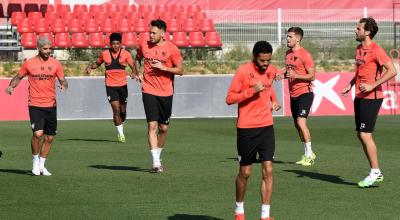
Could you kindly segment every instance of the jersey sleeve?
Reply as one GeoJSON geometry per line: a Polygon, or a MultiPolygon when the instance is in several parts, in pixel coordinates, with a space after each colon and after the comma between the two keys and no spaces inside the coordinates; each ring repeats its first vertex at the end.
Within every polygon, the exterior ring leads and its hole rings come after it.
{"type": "Polygon", "coordinates": [[[58,79],[60,79],[64,77],[63,69],[61,63],[59,62],[57,62],[56,75],[58,79]]]}
{"type": "Polygon", "coordinates": [[[377,60],[380,65],[382,65],[390,61],[391,61],[391,60],[384,50],[383,48],[379,47],[375,50],[375,55],[377,60]]]}
{"type": "Polygon", "coordinates": [[[20,77],[23,77],[27,75],[28,73],[28,65],[26,60],[21,67],[18,73],[20,77]]]}
{"type": "Polygon", "coordinates": [[[174,47],[171,54],[172,63],[176,66],[178,64],[182,62],[182,57],[179,49],[175,46],[174,47]]]}
{"type": "Polygon", "coordinates": [[[303,60],[304,58],[303,63],[304,61],[304,66],[306,69],[313,68],[314,66],[314,64],[312,56],[310,53],[306,52],[305,54],[304,52],[303,60]]]}
{"type": "Polygon", "coordinates": [[[255,91],[252,87],[242,90],[243,87],[244,79],[243,75],[240,69],[239,69],[233,78],[230,86],[228,90],[228,93],[226,99],[226,103],[229,105],[242,102],[243,101],[251,97],[255,94],[255,91]]]}

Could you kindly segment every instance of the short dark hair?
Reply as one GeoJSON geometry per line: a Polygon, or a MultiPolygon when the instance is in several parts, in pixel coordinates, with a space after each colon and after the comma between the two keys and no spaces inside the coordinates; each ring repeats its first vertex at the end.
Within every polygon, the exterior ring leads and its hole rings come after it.
{"type": "Polygon", "coordinates": [[[271,45],[271,44],[266,41],[259,41],[257,42],[256,42],[253,48],[253,50],[252,52],[254,56],[256,56],[260,54],[261,53],[271,53],[272,55],[273,49],[271,45]]]}
{"type": "Polygon", "coordinates": [[[293,32],[297,35],[300,36],[300,41],[301,41],[304,35],[304,30],[303,32],[302,28],[298,27],[292,27],[290,28],[289,28],[287,32],[293,32]]]}
{"type": "Polygon", "coordinates": [[[364,30],[370,32],[369,35],[369,36],[372,40],[378,31],[378,26],[376,22],[373,17],[369,17],[367,18],[361,18],[359,22],[360,23],[364,23],[364,30]]]}
{"type": "Polygon", "coordinates": [[[122,35],[119,33],[113,32],[115,33],[113,33],[109,36],[110,42],[111,45],[112,41],[117,41],[122,42],[122,35]]]}
{"type": "Polygon", "coordinates": [[[166,22],[160,19],[155,19],[157,20],[152,20],[151,22],[151,26],[154,27],[156,27],[164,31],[165,32],[167,28],[166,22]]]}

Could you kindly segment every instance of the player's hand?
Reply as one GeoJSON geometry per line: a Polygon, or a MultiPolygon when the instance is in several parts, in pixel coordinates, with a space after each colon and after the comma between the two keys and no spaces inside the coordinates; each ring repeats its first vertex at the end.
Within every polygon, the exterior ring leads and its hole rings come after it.
{"type": "Polygon", "coordinates": [[[90,73],[92,70],[91,66],[89,65],[85,70],[86,74],[90,75],[90,73]]]}
{"type": "Polygon", "coordinates": [[[352,86],[349,84],[344,88],[343,87],[342,93],[341,91],[342,96],[346,97],[348,93],[351,89],[352,86]]]}
{"type": "Polygon", "coordinates": [[[58,86],[62,93],[63,91],[65,93],[67,91],[67,87],[66,87],[62,85],[58,85],[58,86]]]}
{"type": "Polygon", "coordinates": [[[282,74],[276,73],[275,78],[276,82],[277,81],[284,79],[286,77],[282,74]]]}
{"type": "Polygon", "coordinates": [[[10,86],[8,86],[5,91],[6,94],[11,95],[13,91],[13,88],[10,86]]]}
{"type": "Polygon", "coordinates": [[[273,100],[272,105],[272,109],[276,111],[279,111],[281,108],[281,106],[279,102],[274,102],[273,100]]]}
{"type": "Polygon", "coordinates": [[[156,60],[157,61],[153,61],[151,64],[152,67],[155,68],[159,69],[160,70],[165,71],[166,69],[166,68],[160,61],[156,60]]]}
{"type": "Polygon", "coordinates": [[[253,88],[256,92],[257,93],[261,91],[265,90],[265,86],[261,80],[259,81],[257,81],[253,86],[253,88]]]}
{"type": "Polygon", "coordinates": [[[297,78],[297,75],[295,71],[291,69],[290,69],[288,70],[287,70],[286,74],[286,78],[295,79],[297,78]]]}
{"type": "Polygon", "coordinates": [[[372,91],[375,87],[373,85],[364,83],[360,83],[359,87],[360,91],[364,93],[372,91]]]}

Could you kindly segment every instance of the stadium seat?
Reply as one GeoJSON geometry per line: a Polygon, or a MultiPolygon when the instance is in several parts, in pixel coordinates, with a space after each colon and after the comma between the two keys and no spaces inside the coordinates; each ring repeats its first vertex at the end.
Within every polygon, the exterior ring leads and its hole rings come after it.
{"type": "Polygon", "coordinates": [[[78,14],[86,12],[88,12],[88,9],[86,4],[75,4],[73,7],[73,14],[77,15],[78,14]]]}
{"type": "Polygon", "coordinates": [[[173,4],[172,6],[171,4],[170,11],[171,12],[174,14],[181,12],[183,12],[185,9],[183,5],[177,4],[173,4]]]}
{"type": "Polygon", "coordinates": [[[85,33],[73,33],[71,37],[72,46],[76,48],[87,48],[88,46],[88,41],[85,33]]]}
{"type": "Polygon", "coordinates": [[[22,47],[27,48],[37,48],[37,41],[36,34],[34,33],[23,33],[21,36],[21,43],[22,47]]]}
{"type": "Polygon", "coordinates": [[[17,26],[20,20],[24,19],[26,18],[26,14],[24,12],[20,11],[16,11],[12,13],[11,19],[11,23],[13,26],[17,26]]]}
{"type": "Polygon", "coordinates": [[[59,33],[66,32],[66,26],[63,20],[59,18],[51,21],[50,22],[50,28],[51,32],[55,33],[59,33]]]}
{"type": "Polygon", "coordinates": [[[200,20],[199,25],[200,31],[207,32],[215,31],[215,29],[214,24],[212,19],[207,18],[205,19],[200,20]]]}
{"type": "Polygon", "coordinates": [[[115,25],[113,20],[109,19],[106,19],[102,21],[100,25],[100,31],[104,33],[115,32],[116,30],[115,25]]]}
{"type": "Polygon", "coordinates": [[[128,48],[135,48],[137,45],[137,37],[136,33],[132,32],[127,32],[122,34],[122,45],[128,48]]]}
{"type": "Polygon", "coordinates": [[[120,33],[127,32],[131,32],[132,30],[132,26],[130,20],[126,19],[122,19],[118,21],[117,22],[117,32],[122,32],[120,33]]]}
{"type": "Polygon", "coordinates": [[[189,42],[190,46],[195,47],[204,47],[206,46],[205,41],[203,35],[203,33],[201,32],[190,32],[189,35],[189,42]]]}
{"type": "Polygon", "coordinates": [[[32,20],[37,20],[43,18],[42,13],[37,11],[33,12],[29,12],[29,14],[27,14],[29,19],[32,20]]]}
{"type": "Polygon", "coordinates": [[[193,14],[192,13],[192,18],[198,20],[208,19],[207,18],[207,16],[205,12],[197,12],[193,14]]]}
{"type": "Polygon", "coordinates": [[[193,19],[186,19],[188,20],[183,20],[182,23],[182,27],[183,31],[190,32],[198,31],[198,25],[197,25],[195,20],[193,19]]]}
{"type": "Polygon", "coordinates": [[[37,33],[42,33],[49,32],[50,28],[49,29],[49,25],[46,19],[44,18],[39,18],[41,19],[37,19],[35,23],[33,23],[33,31],[37,33]]]}
{"type": "Polygon", "coordinates": [[[160,19],[166,22],[170,20],[172,17],[171,13],[168,11],[163,11],[165,12],[161,12],[159,15],[160,19]]]}
{"type": "Polygon", "coordinates": [[[99,5],[90,5],[89,8],[89,13],[92,14],[103,13],[104,11],[103,12],[103,7],[102,7],[99,5]]]}
{"type": "Polygon", "coordinates": [[[74,15],[70,12],[65,12],[60,14],[61,18],[62,19],[63,19],[65,23],[67,23],[73,19],[74,17],[74,15]]]}
{"type": "Polygon", "coordinates": [[[102,33],[90,33],[89,36],[88,40],[89,44],[90,47],[95,48],[103,48],[105,44],[104,40],[103,35],[102,33]]]}
{"type": "Polygon", "coordinates": [[[206,32],[205,37],[205,42],[207,46],[212,47],[220,47],[222,46],[222,42],[220,36],[218,32],[206,32]]]}
{"type": "Polygon", "coordinates": [[[138,13],[153,12],[152,6],[150,5],[139,5],[138,9],[138,13]]]}
{"type": "Polygon", "coordinates": [[[73,12],[75,13],[73,15],[75,19],[77,19],[81,20],[81,22],[85,21],[91,18],[92,18],[90,14],[87,12],[77,13],[73,12]]]}
{"type": "Polygon", "coordinates": [[[33,28],[28,18],[23,19],[19,20],[17,28],[17,30],[20,34],[21,33],[33,32],[33,28]]]}
{"type": "Polygon", "coordinates": [[[99,32],[99,28],[98,21],[97,21],[94,19],[90,19],[88,20],[84,23],[85,31],[85,32],[90,33],[99,32]]]}
{"type": "Polygon", "coordinates": [[[201,9],[199,5],[191,4],[193,5],[188,5],[186,9],[187,14],[188,13],[192,13],[201,12],[201,9]]]}
{"type": "Polygon", "coordinates": [[[58,19],[59,18],[60,18],[56,12],[46,12],[45,17],[45,18],[48,22],[54,20],[58,19]]]}
{"type": "Polygon", "coordinates": [[[106,19],[109,19],[109,15],[104,12],[99,12],[94,14],[90,13],[91,17],[93,17],[93,19],[97,20],[99,25],[102,23],[100,22],[106,19]]]}
{"type": "Polygon", "coordinates": [[[117,4],[109,3],[111,4],[107,4],[107,12],[111,14],[115,13],[116,12],[120,12],[120,6],[121,5],[117,4]]]}
{"type": "Polygon", "coordinates": [[[106,33],[106,35],[104,39],[105,39],[105,45],[108,47],[110,47],[110,35],[113,33],[110,32],[108,33],[106,33]]]}
{"type": "Polygon", "coordinates": [[[51,47],[55,47],[55,41],[54,37],[51,33],[47,32],[42,32],[44,33],[39,33],[39,37],[46,37],[50,40],[51,44],[51,47]]]}
{"type": "Polygon", "coordinates": [[[59,48],[70,48],[71,46],[71,40],[69,36],[69,33],[63,32],[61,33],[56,33],[55,36],[55,46],[59,48]]]}
{"type": "Polygon", "coordinates": [[[7,9],[7,17],[11,17],[13,12],[20,12],[24,11],[22,9],[22,7],[20,3],[9,3],[7,9]]]}
{"type": "Polygon", "coordinates": [[[55,8],[54,5],[50,4],[48,4],[46,8],[46,12],[55,12],[55,8]]]}
{"type": "Polygon", "coordinates": [[[72,19],[69,23],[68,21],[67,27],[67,31],[71,33],[79,32],[83,32],[84,30],[82,22],[82,20],[78,19],[72,19]]]}
{"type": "Polygon", "coordinates": [[[3,4],[1,2],[0,5],[0,18],[4,18],[5,16],[3,8],[3,4]]]}
{"type": "Polygon", "coordinates": [[[150,36],[149,32],[141,32],[139,35],[139,42],[142,43],[149,41],[150,37],[150,36]]]}
{"type": "Polygon", "coordinates": [[[46,11],[47,13],[48,5],[49,4],[41,4],[39,8],[39,11],[42,12],[42,16],[45,17],[46,11]]]}
{"type": "Polygon", "coordinates": [[[188,47],[189,45],[188,39],[186,33],[184,32],[174,32],[172,36],[172,42],[178,47],[188,47]]]}
{"type": "Polygon", "coordinates": [[[169,41],[170,43],[171,39],[171,36],[169,32],[165,32],[164,36],[164,40],[167,41],[169,41]]]}
{"type": "Polygon", "coordinates": [[[164,12],[168,12],[169,10],[169,9],[168,5],[160,4],[156,4],[158,5],[155,5],[154,11],[159,13],[164,12]]]}
{"type": "Polygon", "coordinates": [[[56,7],[56,12],[62,15],[63,14],[69,12],[71,12],[71,9],[69,4],[57,4],[56,7]]]}
{"type": "Polygon", "coordinates": [[[110,16],[109,18],[115,22],[123,19],[126,18],[125,15],[125,14],[118,12],[115,12],[111,13],[107,13],[111,15],[110,16]]]}
{"type": "Polygon", "coordinates": [[[139,18],[149,21],[149,22],[155,19],[157,19],[157,14],[152,12],[144,12],[140,13],[139,11],[139,18]]]}
{"type": "Polygon", "coordinates": [[[133,25],[133,30],[136,32],[147,32],[149,31],[149,27],[148,23],[149,24],[147,20],[142,19],[138,19],[136,23],[134,24],[133,25]]]}
{"type": "Polygon", "coordinates": [[[179,12],[175,14],[175,18],[181,21],[184,21],[188,19],[190,17],[184,12],[179,12]]]}
{"type": "Polygon", "coordinates": [[[182,30],[181,24],[179,20],[177,19],[171,19],[167,21],[167,31],[170,32],[178,32],[182,30]]]}
{"type": "Polygon", "coordinates": [[[32,12],[39,12],[39,8],[38,4],[34,3],[26,3],[24,6],[24,11],[29,18],[29,13],[32,12]]]}
{"type": "Polygon", "coordinates": [[[127,14],[126,17],[128,19],[130,19],[132,24],[135,24],[139,18],[139,14],[136,12],[131,12],[127,14]]]}
{"type": "Polygon", "coordinates": [[[133,4],[129,6],[129,11],[132,12],[137,12],[138,9],[137,9],[136,5],[133,4]]]}

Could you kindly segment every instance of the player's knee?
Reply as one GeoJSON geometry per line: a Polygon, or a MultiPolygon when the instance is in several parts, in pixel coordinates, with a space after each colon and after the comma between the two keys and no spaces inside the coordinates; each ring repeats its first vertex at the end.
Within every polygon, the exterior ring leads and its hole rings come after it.
{"type": "Polygon", "coordinates": [[[358,137],[361,141],[365,141],[370,139],[372,138],[372,134],[370,133],[362,132],[358,132],[358,137]]]}
{"type": "Polygon", "coordinates": [[[159,132],[162,133],[167,133],[168,131],[168,125],[159,125],[159,132]]]}
{"type": "Polygon", "coordinates": [[[251,170],[243,169],[241,169],[239,173],[239,177],[244,179],[248,179],[251,175],[251,170]]]}
{"type": "Polygon", "coordinates": [[[52,143],[54,139],[54,136],[45,135],[45,136],[44,140],[49,143],[52,143]]]}
{"type": "Polygon", "coordinates": [[[33,137],[39,139],[43,136],[43,130],[38,130],[40,131],[36,131],[33,133],[33,137]]]}
{"type": "Polygon", "coordinates": [[[124,121],[126,118],[126,112],[120,112],[120,116],[122,121],[124,121]]]}

